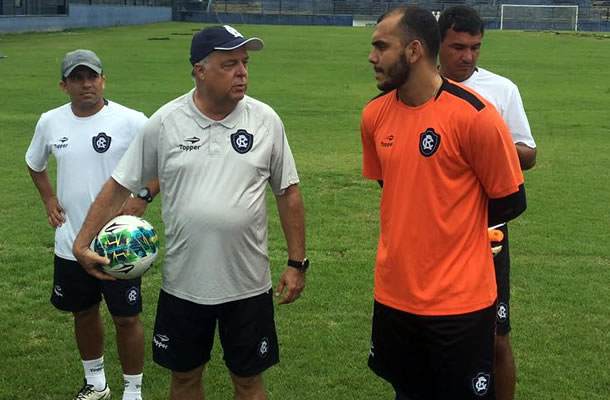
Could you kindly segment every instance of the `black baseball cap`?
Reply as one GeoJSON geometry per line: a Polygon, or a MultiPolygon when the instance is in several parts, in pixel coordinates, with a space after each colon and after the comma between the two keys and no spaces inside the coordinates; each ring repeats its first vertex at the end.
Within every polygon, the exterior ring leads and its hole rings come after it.
{"type": "Polygon", "coordinates": [[[192,65],[198,62],[216,50],[224,51],[228,51],[236,49],[244,45],[247,50],[262,50],[264,44],[262,40],[255,37],[246,39],[235,29],[227,24],[223,26],[216,26],[205,28],[193,36],[191,44],[190,55],[190,61],[192,65]]]}

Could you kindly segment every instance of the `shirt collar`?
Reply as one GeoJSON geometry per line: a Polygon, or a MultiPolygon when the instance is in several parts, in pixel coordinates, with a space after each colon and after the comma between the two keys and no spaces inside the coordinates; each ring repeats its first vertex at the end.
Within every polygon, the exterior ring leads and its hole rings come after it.
{"type": "Polygon", "coordinates": [[[240,119],[241,114],[245,106],[244,103],[246,97],[238,102],[234,110],[222,120],[218,121],[210,118],[200,111],[195,104],[193,96],[194,96],[195,88],[194,88],[187,94],[187,100],[190,111],[195,120],[201,128],[206,128],[214,124],[220,124],[226,128],[231,129],[235,127],[240,119]]]}

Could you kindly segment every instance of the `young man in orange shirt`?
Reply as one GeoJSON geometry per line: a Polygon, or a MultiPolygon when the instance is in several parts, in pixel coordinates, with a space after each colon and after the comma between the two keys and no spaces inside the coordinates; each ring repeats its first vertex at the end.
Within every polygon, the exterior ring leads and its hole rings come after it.
{"type": "Polygon", "coordinates": [[[406,6],[389,11],[380,18],[372,38],[372,50],[368,58],[374,67],[378,88],[385,92],[365,106],[362,119],[363,174],[366,178],[379,181],[383,187],[380,210],[381,226],[375,270],[375,298],[369,367],[394,386],[398,399],[494,399],[493,372],[496,286],[487,230],[488,223],[508,221],[525,211],[525,195],[519,161],[507,127],[493,106],[477,94],[442,78],[438,73],[436,62],[440,41],[440,34],[435,18],[429,11],[413,6],[406,6]]]}

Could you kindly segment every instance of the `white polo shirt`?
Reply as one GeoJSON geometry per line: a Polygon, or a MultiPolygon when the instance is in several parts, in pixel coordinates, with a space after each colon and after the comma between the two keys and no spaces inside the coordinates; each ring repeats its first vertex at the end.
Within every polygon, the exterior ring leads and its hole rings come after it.
{"type": "Polygon", "coordinates": [[[294,160],[280,118],[269,106],[248,96],[241,100],[234,111],[221,121],[210,120],[196,108],[193,99],[194,90],[161,107],[150,119],[120,162],[112,176],[117,182],[133,191],[139,189],[145,181],[159,175],[163,219],[166,236],[162,289],[174,296],[200,304],[216,304],[251,297],[271,289],[271,281],[267,243],[268,225],[265,195],[268,182],[274,194],[282,194],[287,187],[299,182],[294,160]]]}
{"type": "Polygon", "coordinates": [[[25,157],[26,164],[37,173],[46,170],[49,156],[53,155],[57,162],[57,195],[59,203],[64,210],[66,222],[55,231],[55,254],[59,257],[75,261],[72,251],[73,242],[83,223],[90,206],[107,180],[139,130],[147,120],[146,115],[108,100],[106,105],[95,115],[88,117],[76,117],[72,111],[70,103],[49,111],[42,114],[36,126],[34,135],[25,157]]]}
{"type": "Polygon", "coordinates": [[[459,83],[473,89],[482,95],[486,99],[493,104],[500,113],[510,130],[514,143],[522,143],[531,148],[536,147],[518,88],[513,82],[504,77],[486,70],[480,67],[476,67],[474,73],[466,80],[459,83]]]}

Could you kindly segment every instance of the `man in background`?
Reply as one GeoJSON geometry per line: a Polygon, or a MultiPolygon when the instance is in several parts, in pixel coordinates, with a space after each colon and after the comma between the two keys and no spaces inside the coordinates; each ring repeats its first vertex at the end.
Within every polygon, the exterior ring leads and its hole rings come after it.
{"type": "MultiPolygon", "coordinates": [[[[502,116],[510,131],[519,158],[521,170],[531,169],[536,163],[536,145],[533,138],[520,94],[516,85],[508,79],[477,66],[484,33],[484,23],[475,9],[463,4],[446,8],[439,17],[439,25],[441,36],[441,44],[439,54],[441,71],[442,75],[475,90],[495,106],[502,116]]],[[[492,240],[492,247],[501,246],[494,258],[494,263],[498,293],[496,342],[495,347],[496,395],[499,400],[510,400],[514,398],[516,375],[515,361],[509,338],[510,329],[510,263],[508,229],[507,223],[492,227],[502,232],[498,241],[492,240]]]]}
{"type": "MultiPolygon", "coordinates": [[[[112,281],[101,281],[87,274],[78,263],[72,252],[72,245],[92,202],[147,118],[141,113],[103,98],[106,79],[100,59],[91,50],[76,50],[66,54],[62,62],[60,88],[71,98],[69,103],[42,114],[37,124],[34,136],[25,157],[29,172],[44,204],[49,224],[56,229],[55,236],[54,278],[51,302],[59,310],[73,312],[76,341],[84,369],[85,383],[74,399],[94,400],[109,399],[110,393],[105,376],[103,355],[104,329],[99,307],[103,295],[115,325],[118,352],[124,376],[123,400],[141,400],[141,390],[144,353],[144,333],[139,317],[142,307],[140,279],[112,281]],[[57,160],[57,192],[51,185],[46,164],[51,154],[57,160]]],[[[155,179],[148,188],[138,188],[140,195],[129,199],[123,206],[123,212],[141,216],[158,188],[155,179]]]]}

